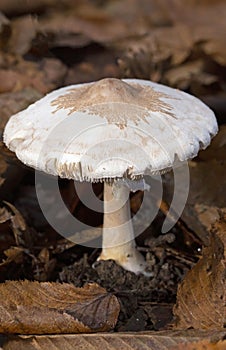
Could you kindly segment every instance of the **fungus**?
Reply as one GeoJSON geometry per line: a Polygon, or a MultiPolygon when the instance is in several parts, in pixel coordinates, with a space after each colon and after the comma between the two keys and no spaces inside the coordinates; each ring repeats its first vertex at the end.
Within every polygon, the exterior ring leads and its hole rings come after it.
{"type": "Polygon", "coordinates": [[[10,150],[14,151],[19,159],[27,165],[46,173],[77,181],[104,182],[104,213],[102,251],[100,259],[112,259],[125,268],[136,273],[145,273],[146,264],[143,255],[136,249],[133,228],[131,221],[129,197],[130,190],[141,189],[141,181],[145,175],[161,174],[172,169],[176,162],[183,162],[197,155],[198,151],[207,147],[218,130],[217,123],[213,112],[197,98],[178,90],[148,81],[135,79],[120,79],[107,78],[96,82],[68,86],[52,92],[23,111],[11,117],[6,126],[4,133],[4,141],[10,150]]]}

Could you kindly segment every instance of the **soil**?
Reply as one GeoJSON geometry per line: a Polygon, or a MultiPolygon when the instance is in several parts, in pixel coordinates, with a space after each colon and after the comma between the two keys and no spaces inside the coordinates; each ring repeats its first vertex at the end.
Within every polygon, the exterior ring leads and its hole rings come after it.
{"type": "MultiPolygon", "coordinates": [[[[6,250],[14,246],[10,254],[10,261],[0,268],[0,282],[7,280],[22,280],[55,281],[72,283],[77,287],[81,287],[88,283],[95,282],[117,297],[121,305],[121,309],[115,331],[139,331],[168,329],[173,321],[172,309],[175,303],[178,284],[192,267],[198,259],[197,249],[200,247],[197,243],[197,237],[188,234],[180,219],[169,234],[157,234],[165,215],[160,211],[153,223],[137,240],[139,249],[146,258],[150,277],[135,274],[124,270],[113,261],[96,261],[101,250],[77,245],[64,239],[49,226],[43,219],[42,214],[38,205],[33,180],[33,172],[28,172],[20,186],[21,190],[17,192],[18,198],[14,197],[14,202],[18,209],[25,219],[26,227],[24,231],[14,227],[16,221],[12,222],[7,221],[4,225],[4,231],[2,237],[2,250],[1,259],[4,260],[6,250]],[[18,247],[14,243],[15,236],[18,242],[18,247]],[[30,208],[29,213],[26,208],[30,208]]],[[[80,203],[74,212],[77,216],[88,219],[90,225],[96,224],[101,225],[102,217],[96,217],[94,212],[92,212],[80,203]]],[[[64,191],[65,202],[71,202],[70,183],[65,181],[61,186],[64,191]]],[[[139,202],[139,193],[131,199],[131,206],[132,212],[136,210],[134,202],[139,202]]],[[[94,191],[98,194],[102,193],[102,188],[97,184],[94,191]]],[[[22,219],[16,214],[17,222],[22,219]]]]}
{"type": "Polygon", "coordinates": [[[121,306],[121,310],[115,331],[130,331],[159,330],[169,326],[173,320],[172,309],[176,299],[177,286],[191,266],[192,262],[188,260],[181,261],[181,259],[173,256],[169,248],[156,247],[154,251],[149,251],[146,255],[148,265],[148,269],[151,273],[151,277],[147,277],[143,275],[136,275],[132,272],[126,271],[111,260],[107,261],[94,261],[92,256],[85,254],[80,260],[69,266],[65,266],[59,274],[59,281],[73,283],[75,286],[80,287],[89,282],[95,282],[106,288],[110,292],[117,296],[121,306]]]}

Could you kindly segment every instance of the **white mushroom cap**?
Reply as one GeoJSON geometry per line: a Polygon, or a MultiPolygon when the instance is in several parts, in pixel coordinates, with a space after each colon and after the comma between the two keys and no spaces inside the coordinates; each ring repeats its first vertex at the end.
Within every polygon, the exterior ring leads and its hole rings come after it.
{"type": "Polygon", "coordinates": [[[128,177],[132,179],[147,174],[163,173],[173,167],[178,160],[184,161],[197,155],[198,151],[207,147],[211,139],[218,131],[216,119],[213,112],[203,103],[198,99],[184,92],[162,85],[148,81],[135,79],[129,79],[119,80],[110,78],[91,83],[68,86],[52,92],[23,111],[11,117],[6,126],[4,133],[4,141],[23,163],[47,173],[77,180],[98,181],[102,179],[128,177]]]}

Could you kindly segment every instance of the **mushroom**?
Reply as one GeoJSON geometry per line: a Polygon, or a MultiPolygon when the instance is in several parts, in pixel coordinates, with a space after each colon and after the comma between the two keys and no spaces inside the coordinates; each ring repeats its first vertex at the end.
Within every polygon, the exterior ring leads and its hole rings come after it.
{"type": "Polygon", "coordinates": [[[142,188],[141,183],[145,175],[160,174],[170,170],[179,162],[183,162],[197,155],[198,151],[207,147],[218,130],[216,119],[213,112],[197,98],[186,93],[163,85],[148,81],[136,79],[122,79],[107,78],[96,82],[67,86],[50,93],[23,111],[11,117],[6,126],[4,133],[4,141],[8,148],[16,153],[17,157],[25,164],[46,173],[77,181],[104,182],[104,213],[102,250],[100,258],[105,260],[112,259],[124,268],[135,273],[145,273],[146,266],[144,257],[136,248],[133,228],[131,220],[129,196],[130,190],[135,191],[142,188]]]}

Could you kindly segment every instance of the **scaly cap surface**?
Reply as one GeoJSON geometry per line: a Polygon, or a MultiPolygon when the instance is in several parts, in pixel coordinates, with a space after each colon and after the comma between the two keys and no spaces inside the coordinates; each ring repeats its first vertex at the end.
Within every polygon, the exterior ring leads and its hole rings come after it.
{"type": "Polygon", "coordinates": [[[4,141],[23,163],[47,173],[81,181],[99,181],[106,179],[127,177],[132,179],[148,174],[161,173],[170,170],[178,161],[184,161],[197,155],[198,151],[207,147],[211,139],[218,131],[216,119],[213,112],[197,98],[181,91],[159,84],[148,81],[135,79],[127,79],[121,80],[108,78],[96,82],[74,85],[62,88],[52,92],[26,109],[11,117],[6,126],[4,134],[4,141]]]}

